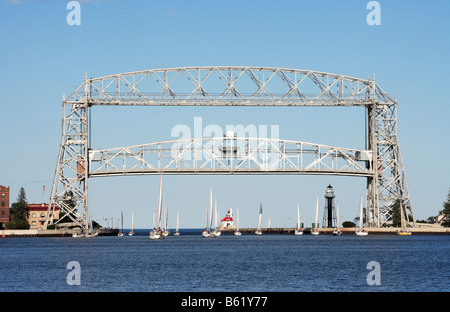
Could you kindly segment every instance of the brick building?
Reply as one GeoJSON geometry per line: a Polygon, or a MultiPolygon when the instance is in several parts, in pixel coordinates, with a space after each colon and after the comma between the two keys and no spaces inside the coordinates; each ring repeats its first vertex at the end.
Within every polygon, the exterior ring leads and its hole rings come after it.
{"type": "MultiPolygon", "coordinates": [[[[42,204],[28,204],[29,216],[28,220],[30,225],[30,229],[39,229],[43,228],[44,225],[47,217],[48,208],[48,204],[44,203],[40,203],[42,204]]],[[[59,209],[60,208],[56,207],[55,208],[53,219],[55,220],[59,219],[59,209]]]]}
{"type": "Polygon", "coordinates": [[[0,228],[4,228],[4,224],[9,221],[10,209],[10,187],[7,187],[0,185],[0,228]]]}

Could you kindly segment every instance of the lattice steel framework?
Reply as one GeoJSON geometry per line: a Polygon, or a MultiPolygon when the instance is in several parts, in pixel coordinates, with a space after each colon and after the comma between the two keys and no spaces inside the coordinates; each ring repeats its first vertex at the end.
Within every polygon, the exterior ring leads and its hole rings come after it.
{"type": "MultiPolygon", "coordinates": [[[[369,213],[369,225],[378,227],[387,225],[392,217],[394,204],[398,199],[408,212],[414,217],[397,136],[397,103],[372,80],[322,72],[294,69],[265,67],[210,66],[204,67],[183,67],[146,70],[88,79],[86,74],[83,84],[62,101],[62,136],[52,188],[48,216],[52,215],[55,207],[60,207],[60,217],[66,216],[79,225],[86,224],[88,213],[88,177],[112,175],[167,173],[186,174],[327,174],[362,176],[367,178],[367,205],[369,213]],[[89,145],[89,108],[97,105],[140,106],[333,106],[364,107],[367,112],[367,151],[348,149],[296,141],[278,140],[263,138],[226,138],[240,145],[240,150],[223,150],[224,138],[213,138],[160,142],[130,147],[104,150],[92,150],[89,145]]],[[[48,218],[46,225],[54,219],[48,218]]]]}

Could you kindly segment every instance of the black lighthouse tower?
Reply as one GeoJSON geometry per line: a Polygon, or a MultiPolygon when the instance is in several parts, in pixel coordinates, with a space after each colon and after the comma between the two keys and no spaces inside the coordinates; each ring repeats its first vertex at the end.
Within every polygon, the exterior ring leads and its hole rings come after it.
{"type": "Polygon", "coordinates": [[[333,189],[331,185],[329,185],[326,190],[326,194],[324,195],[325,199],[325,204],[323,220],[323,226],[329,228],[336,227],[337,220],[336,219],[336,211],[334,203],[334,199],[335,197],[333,189]]]}

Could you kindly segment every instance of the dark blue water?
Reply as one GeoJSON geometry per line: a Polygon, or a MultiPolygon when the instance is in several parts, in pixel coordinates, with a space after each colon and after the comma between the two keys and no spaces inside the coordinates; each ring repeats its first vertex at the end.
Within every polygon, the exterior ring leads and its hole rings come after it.
{"type": "Polygon", "coordinates": [[[200,231],[181,231],[181,236],[171,236],[163,240],[153,241],[148,238],[148,230],[137,231],[138,236],[81,238],[13,238],[0,240],[0,274],[3,291],[119,291],[204,292],[235,292],[360,291],[406,291],[419,292],[450,291],[450,236],[439,236],[419,235],[405,236],[385,235],[361,237],[346,235],[339,237],[327,235],[312,236],[306,234],[302,236],[267,234],[260,236],[249,234],[240,236],[226,235],[212,239],[200,237],[200,231]],[[80,263],[80,285],[68,285],[66,277],[72,271],[66,267],[71,260],[80,263]],[[367,277],[373,268],[367,270],[367,265],[371,260],[379,263],[380,285],[368,285],[367,277]]]}

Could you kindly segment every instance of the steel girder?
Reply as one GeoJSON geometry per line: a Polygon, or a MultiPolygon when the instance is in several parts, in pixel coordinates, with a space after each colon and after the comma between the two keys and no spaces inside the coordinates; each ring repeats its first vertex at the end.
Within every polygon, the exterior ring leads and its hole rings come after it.
{"type": "MultiPolygon", "coordinates": [[[[165,106],[350,106],[364,107],[367,111],[368,141],[372,159],[366,162],[365,171],[351,172],[339,171],[336,167],[332,170],[312,170],[299,166],[285,170],[272,170],[271,173],[362,175],[367,177],[367,204],[369,212],[369,223],[374,226],[385,226],[391,221],[394,202],[400,200],[403,207],[413,215],[413,211],[397,137],[397,118],[396,111],[397,103],[372,80],[322,72],[285,68],[238,66],[201,66],[154,69],[119,74],[88,79],[86,74],[83,83],[63,101],[62,139],[52,187],[49,209],[49,217],[57,205],[63,214],[81,225],[86,222],[80,215],[78,210],[84,209],[84,218],[87,219],[87,208],[88,180],[89,176],[107,175],[105,170],[102,174],[90,170],[88,138],[88,129],[89,107],[97,105],[165,106]]],[[[201,171],[193,170],[189,173],[219,173],[223,169],[215,168],[201,171]]],[[[281,150],[279,154],[283,166],[290,165],[286,154],[281,150]]],[[[155,169],[148,169],[140,173],[150,173],[164,168],[152,165],[155,169]]],[[[121,148],[119,154],[128,156],[126,148],[121,148]]],[[[261,168],[249,168],[243,170],[261,172],[261,168]]],[[[223,173],[229,174],[236,172],[226,168],[223,173]]],[[[274,141],[265,142],[281,148],[274,141]]],[[[341,149],[330,147],[330,151],[341,151],[341,149]]],[[[210,163],[219,163],[216,157],[210,163]]],[[[344,152],[334,159],[342,158],[344,152]]],[[[129,173],[128,169],[121,174],[129,173]]],[[[186,170],[177,173],[188,173],[186,170]]],[[[195,140],[194,145],[201,142],[195,140]]],[[[166,174],[171,171],[167,167],[166,174]]]]}
{"type": "Polygon", "coordinates": [[[91,150],[89,176],[135,175],[142,174],[158,174],[162,171],[166,174],[328,174],[371,177],[373,172],[365,168],[364,161],[359,161],[357,155],[363,153],[370,154],[370,152],[322,145],[297,141],[283,140],[264,138],[228,137],[201,138],[167,141],[113,149],[99,150],[91,150]]]}

